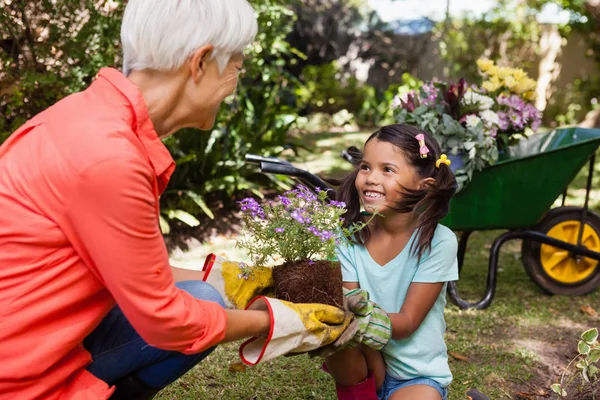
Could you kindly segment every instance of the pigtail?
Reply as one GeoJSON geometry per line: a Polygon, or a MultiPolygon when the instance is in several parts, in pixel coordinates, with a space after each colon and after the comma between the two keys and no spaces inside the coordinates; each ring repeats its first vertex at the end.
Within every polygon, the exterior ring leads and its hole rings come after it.
{"type": "Polygon", "coordinates": [[[425,251],[430,251],[433,237],[438,224],[448,213],[451,197],[453,197],[458,187],[455,176],[448,165],[440,162],[433,177],[436,180],[423,189],[415,192],[421,192],[411,197],[416,201],[412,210],[417,217],[417,239],[412,245],[411,249],[420,259],[425,251]]]}

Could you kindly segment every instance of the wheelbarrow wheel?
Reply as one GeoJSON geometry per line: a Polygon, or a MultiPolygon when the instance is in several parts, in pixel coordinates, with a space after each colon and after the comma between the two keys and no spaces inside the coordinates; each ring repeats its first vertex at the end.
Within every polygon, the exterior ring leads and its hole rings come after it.
{"type": "MultiPolygon", "coordinates": [[[[599,262],[590,258],[581,257],[577,258],[571,256],[569,252],[546,244],[542,244],[528,240],[523,240],[522,247],[522,258],[525,269],[529,276],[541,289],[550,294],[577,296],[587,294],[600,285],[600,269],[599,262]]],[[[573,244],[577,243],[582,212],[582,207],[560,207],[550,210],[537,227],[536,230],[551,237],[573,244]]],[[[588,210],[582,237],[582,246],[594,251],[600,251],[600,216],[588,210]]]]}

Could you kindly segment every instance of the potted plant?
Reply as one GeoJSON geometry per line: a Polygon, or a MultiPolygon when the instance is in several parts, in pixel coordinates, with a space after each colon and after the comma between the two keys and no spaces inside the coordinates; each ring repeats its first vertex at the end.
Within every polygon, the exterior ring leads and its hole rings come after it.
{"type": "Polygon", "coordinates": [[[246,250],[254,265],[264,266],[277,260],[283,261],[273,267],[273,273],[275,296],[279,299],[299,303],[316,303],[327,304],[342,308],[343,304],[343,296],[341,267],[336,258],[336,246],[345,244],[350,237],[364,227],[367,223],[355,224],[349,228],[343,228],[343,216],[346,212],[345,203],[327,200],[327,192],[318,189],[316,195],[304,186],[300,185],[261,206],[254,198],[246,198],[241,201],[241,208],[243,224],[241,233],[237,241],[237,246],[246,250]]]}
{"type": "Polygon", "coordinates": [[[535,97],[535,83],[523,70],[497,66],[489,60],[481,59],[478,63],[480,73],[485,80],[480,86],[470,85],[463,79],[455,83],[448,83],[436,80],[425,82],[416,90],[411,90],[394,99],[392,104],[397,122],[416,125],[434,135],[439,142],[442,149],[452,161],[451,168],[455,173],[460,190],[464,188],[472,178],[472,173],[495,163],[500,153],[509,145],[519,140],[527,129],[537,130],[540,123],[540,113],[531,102],[535,97]]]}

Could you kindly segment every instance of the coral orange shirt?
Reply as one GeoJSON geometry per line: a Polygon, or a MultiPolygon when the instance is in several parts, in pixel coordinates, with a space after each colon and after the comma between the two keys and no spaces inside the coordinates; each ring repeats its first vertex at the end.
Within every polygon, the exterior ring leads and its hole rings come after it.
{"type": "Polygon", "coordinates": [[[81,344],[114,305],[118,304],[137,332],[152,346],[187,354],[196,353],[215,345],[225,337],[226,312],[216,303],[197,300],[174,286],[166,248],[158,224],[159,195],[164,189],[174,168],[173,159],[158,137],[149,118],[146,106],[139,90],[117,70],[105,68],[87,90],[67,97],[26,123],[0,147],[0,400],[55,399],[107,399],[114,389],[84,370],[91,357],[81,344]]]}

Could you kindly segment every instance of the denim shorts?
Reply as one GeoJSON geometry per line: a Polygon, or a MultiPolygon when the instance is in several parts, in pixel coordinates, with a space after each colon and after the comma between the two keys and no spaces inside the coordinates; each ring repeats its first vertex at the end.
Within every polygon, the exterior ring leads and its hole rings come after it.
{"type": "Polygon", "coordinates": [[[392,377],[387,373],[383,385],[377,393],[379,400],[385,400],[389,399],[394,392],[402,388],[418,384],[430,386],[436,389],[439,393],[442,399],[443,400],[447,400],[447,389],[442,387],[441,385],[434,380],[427,378],[416,378],[408,380],[398,380],[392,377]]]}

